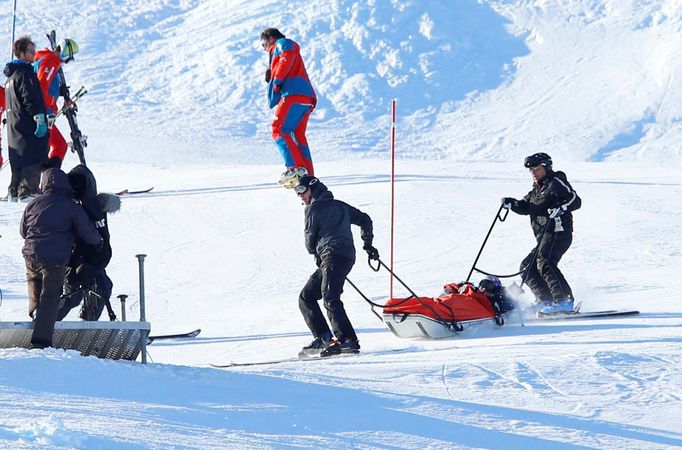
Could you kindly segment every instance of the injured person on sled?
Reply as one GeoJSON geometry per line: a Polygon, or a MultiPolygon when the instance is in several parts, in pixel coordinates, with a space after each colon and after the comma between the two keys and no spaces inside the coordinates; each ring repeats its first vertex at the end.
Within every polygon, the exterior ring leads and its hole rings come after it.
{"type": "Polygon", "coordinates": [[[443,293],[436,298],[426,297],[391,298],[384,307],[383,314],[384,321],[390,330],[398,337],[424,337],[437,339],[454,336],[458,332],[463,330],[463,324],[492,320],[496,324],[500,326],[504,324],[503,315],[515,308],[512,296],[502,285],[499,279],[493,276],[488,276],[479,282],[478,286],[468,282],[445,284],[443,293]]]}

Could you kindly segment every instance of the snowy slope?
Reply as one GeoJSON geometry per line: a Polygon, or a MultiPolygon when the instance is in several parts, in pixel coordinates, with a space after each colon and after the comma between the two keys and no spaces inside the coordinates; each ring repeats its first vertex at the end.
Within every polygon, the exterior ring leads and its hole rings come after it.
{"type": "MultiPolygon", "coordinates": [[[[42,31],[53,27],[81,43],[82,55],[65,69],[72,86],[89,86],[78,116],[89,139],[88,158],[102,192],[155,185],[151,194],[124,199],[122,212],[109,218],[115,256],[108,270],[115,284],[114,294],[129,293],[128,318],[137,318],[137,253],[147,253],[147,314],[155,335],[202,328],[194,340],[158,342],[149,347],[150,365],[105,361],[60,351],[0,350],[0,445],[4,448],[648,448],[681,448],[682,322],[679,287],[682,168],[679,163],[679,39],[682,5],[674,1],[370,1],[291,1],[284,11],[277,1],[212,1],[40,2],[20,0],[17,28],[43,45],[42,31]],[[288,358],[311,339],[297,308],[297,294],[315,265],[303,246],[303,208],[294,195],[273,183],[282,166],[270,137],[262,74],[267,61],[258,44],[259,32],[274,25],[299,42],[321,100],[308,132],[318,173],[335,195],[369,213],[375,221],[375,242],[385,260],[389,260],[388,105],[393,96],[399,100],[395,269],[414,291],[437,295],[444,283],[465,278],[503,196],[522,196],[530,189],[530,177],[520,164],[526,153],[548,150],[584,200],[575,217],[574,245],[560,263],[585,310],[639,309],[641,316],[576,322],[520,323],[513,316],[502,329],[485,323],[453,339],[434,342],[396,339],[375,316],[349,285],[343,298],[364,350],[359,357],[220,370],[208,364],[288,358]]],[[[0,320],[26,320],[26,289],[17,226],[23,205],[1,204],[0,209],[0,320]]],[[[526,217],[513,215],[495,228],[478,266],[495,272],[512,273],[534,244],[526,217]]],[[[385,301],[390,281],[385,271],[374,273],[360,256],[349,278],[376,302],[385,301]]],[[[11,11],[12,1],[2,0],[0,10],[11,11]]],[[[2,171],[0,186],[8,184],[9,172],[2,171]]],[[[3,25],[0,40],[11,40],[3,25]]]]}
{"type": "MultiPolygon", "coordinates": [[[[87,128],[110,137],[93,143],[96,154],[141,157],[140,147],[150,159],[186,157],[192,160],[216,159],[244,162],[278,162],[269,142],[269,119],[262,76],[268,60],[258,44],[259,32],[272,25],[302,43],[303,55],[321,100],[311,120],[310,140],[318,159],[385,154],[387,130],[386,116],[391,98],[398,98],[402,123],[399,131],[404,143],[399,152],[405,157],[510,160],[540,148],[568,159],[585,160],[619,159],[679,162],[681,78],[675,76],[682,64],[680,45],[681,5],[674,0],[652,2],[607,0],[525,1],[388,2],[320,1],[290,1],[283,10],[279,1],[167,1],[85,2],[77,9],[72,2],[38,2],[26,0],[20,3],[16,33],[31,33],[40,46],[46,44],[41,33],[51,27],[78,40],[83,51],[76,63],[66,69],[69,80],[89,86],[87,128]],[[122,148],[120,136],[136,136],[129,148],[122,148]],[[163,144],[163,149],[146,149],[149,139],[163,144]]],[[[9,26],[0,37],[1,41],[10,42],[9,26]]],[[[11,2],[4,0],[2,10],[11,11],[11,2]]]]}

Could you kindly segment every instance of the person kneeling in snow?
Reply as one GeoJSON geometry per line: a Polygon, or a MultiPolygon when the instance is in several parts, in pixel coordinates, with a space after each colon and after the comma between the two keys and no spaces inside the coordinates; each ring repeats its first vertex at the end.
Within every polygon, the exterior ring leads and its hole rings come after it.
{"type": "Polygon", "coordinates": [[[572,212],[581,207],[581,200],[571,186],[563,172],[552,170],[552,158],[545,153],[537,153],[525,158],[524,165],[531,173],[534,182],[532,190],[521,200],[508,197],[502,199],[502,205],[520,215],[529,215],[531,224],[537,243],[537,257],[534,248],[521,263],[521,270],[528,270],[525,281],[539,302],[538,311],[547,314],[573,311],[574,301],[572,289],[557,266],[561,258],[571,245],[573,227],[572,212]]]}
{"type": "Polygon", "coordinates": [[[68,265],[64,282],[64,290],[58,315],[58,320],[62,320],[69,313],[71,309],[77,306],[85,299],[80,315],[81,319],[91,321],[98,320],[111,296],[113,285],[105,270],[112,256],[112,249],[110,243],[110,233],[108,227],[107,213],[117,212],[120,208],[120,198],[116,195],[105,193],[97,193],[96,180],[91,171],[85,165],[78,165],[71,170],[68,175],[69,182],[73,190],[75,200],[80,204],[90,220],[94,224],[103,240],[101,251],[95,253],[91,247],[81,240],[77,240],[68,265]]]}
{"type": "Polygon", "coordinates": [[[305,204],[305,244],[309,253],[315,256],[317,269],[310,277],[299,296],[299,307],[304,318],[315,339],[301,350],[301,356],[310,355],[330,356],[342,353],[357,353],[360,349],[359,341],[345,310],[341,297],[346,277],[353,267],[355,260],[355,250],[350,224],[361,226],[361,237],[364,243],[363,248],[371,259],[379,260],[378,250],[372,246],[373,236],[373,226],[371,218],[361,211],[345,203],[335,199],[327,187],[314,176],[304,175],[293,189],[305,204]],[[334,335],[333,336],[317,302],[323,300],[334,335]]]}
{"type": "Polygon", "coordinates": [[[25,240],[22,253],[25,258],[29,301],[29,315],[35,320],[31,343],[33,348],[43,348],[52,346],[52,340],[66,268],[75,240],[80,239],[96,253],[101,248],[102,238],[81,207],[73,201],[71,187],[66,174],[58,168],[49,168],[42,173],[41,193],[26,206],[20,225],[20,234],[25,240]]]}

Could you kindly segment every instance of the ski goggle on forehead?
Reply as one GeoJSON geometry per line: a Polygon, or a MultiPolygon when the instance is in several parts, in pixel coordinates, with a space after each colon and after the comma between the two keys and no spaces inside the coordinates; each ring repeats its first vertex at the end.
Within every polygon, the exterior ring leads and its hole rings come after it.
{"type": "Polygon", "coordinates": [[[299,186],[295,186],[294,189],[295,193],[300,195],[301,194],[305,193],[309,188],[308,186],[302,185],[297,185],[299,186]]]}

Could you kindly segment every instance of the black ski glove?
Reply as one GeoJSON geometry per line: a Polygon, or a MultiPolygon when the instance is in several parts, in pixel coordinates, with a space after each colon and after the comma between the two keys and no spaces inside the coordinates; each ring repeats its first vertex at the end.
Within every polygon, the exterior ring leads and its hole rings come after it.
{"type": "Polygon", "coordinates": [[[270,82],[271,78],[271,69],[268,68],[265,72],[265,82],[268,83],[270,82]]]}
{"type": "Polygon", "coordinates": [[[366,244],[362,247],[367,253],[369,257],[369,259],[374,260],[379,260],[380,258],[378,250],[369,243],[364,243],[366,244]]]}
{"type": "Polygon", "coordinates": [[[516,199],[508,197],[501,198],[501,202],[504,208],[509,209],[511,209],[517,207],[518,203],[516,199]]]}

